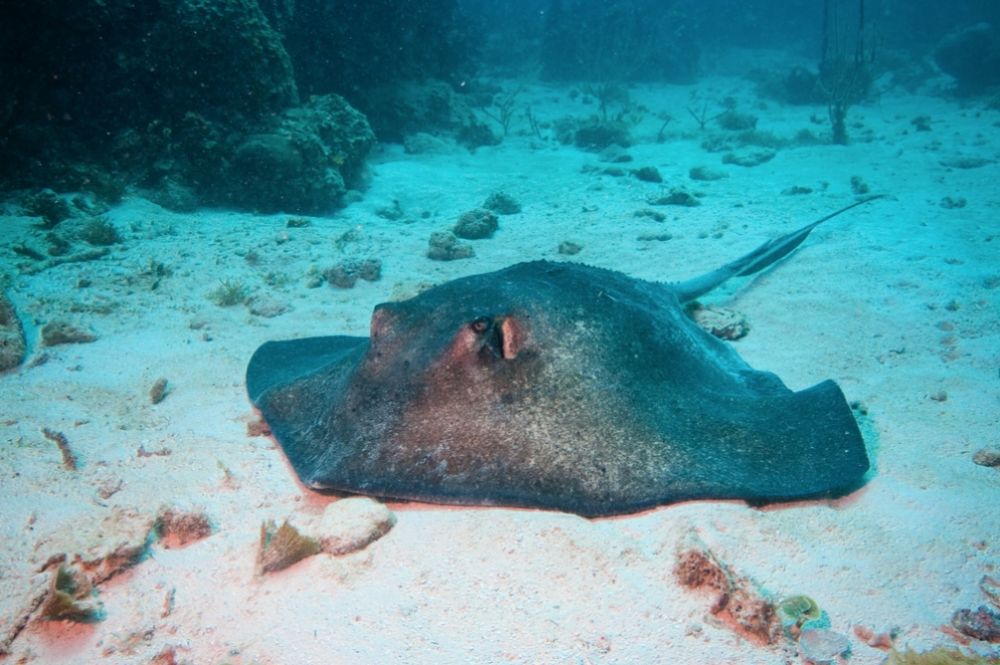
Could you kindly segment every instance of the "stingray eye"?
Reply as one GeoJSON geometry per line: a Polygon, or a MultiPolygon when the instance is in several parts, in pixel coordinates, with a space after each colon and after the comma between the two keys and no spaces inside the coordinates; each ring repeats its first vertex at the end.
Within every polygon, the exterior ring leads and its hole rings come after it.
{"type": "Polygon", "coordinates": [[[499,358],[510,360],[516,358],[523,343],[523,329],[513,316],[506,315],[494,318],[488,317],[482,317],[468,323],[468,330],[477,335],[480,341],[479,353],[486,358],[499,358]]]}

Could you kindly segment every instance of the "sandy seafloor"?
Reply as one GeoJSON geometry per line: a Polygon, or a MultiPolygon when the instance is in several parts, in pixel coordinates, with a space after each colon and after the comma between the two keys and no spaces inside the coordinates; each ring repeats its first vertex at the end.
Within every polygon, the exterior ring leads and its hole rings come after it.
{"type": "MultiPolygon", "coordinates": [[[[105,258],[26,274],[8,246],[37,237],[32,218],[3,218],[3,270],[33,346],[26,364],[0,378],[0,627],[8,631],[30,594],[32,576],[51,555],[113,541],[124,516],[154,516],[162,506],[205,510],[215,529],[209,537],[177,550],[152,540],[140,562],[98,586],[105,619],[89,624],[32,620],[10,647],[9,663],[147,663],[172,649],[177,662],[249,664],[368,663],[798,663],[794,643],[758,646],[711,619],[708,596],[681,587],[672,575],[677,547],[692,531],[722,560],[775,597],[807,593],[851,642],[850,664],[879,664],[887,655],[856,638],[855,626],[897,633],[896,645],[920,650],[957,643],[943,628],[956,610],[985,604],[978,580],[1000,567],[1000,470],[972,463],[974,451],[1000,444],[1000,131],[1000,113],[977,104],[892,90],[850,112],[852,145],[783,147],[772,160],[752,168],[727,165],[699,146],[705,136],[684,108],[729,96],[760,117],[758,128],[789,138],[802,128],[823,134],[825,109],[761,101],[746,81],[716,77],[693,86],[633,87],[631,96],[651,111],[634,131],[633,166],[657,166],[665,185],[581,172],[597,155],[529,136],[521,116],[502,145],[471,152],[443,141],[435,152],[413,155],[392,144],[372,154],[370,184],[361,200],[304,228],[286,228],[288,217],[209,211],[178,215],[134,196],[106,214],[124,236],[105,258]],[[698,275],[854,200],[852,175],[888,196],[822,225],[791,259],[755,278],[739,280],[703,300],[745,314],[752,331],[735,347],[753,367],[773,371],[796,391],[830,377],[869,411],[865,432],[876,469],[866,486],[845,499],[755,508],[736,502],[694,501],[617,518],[592,520],[555,512],[392,503],[396,527],[364,550],[341,557],[320,554],[273,575],[254,574],[261,521],[317,515],[332,500],[301,487],[272,438],[247,436],[255,414],[244,391],[244,370],[253,351],[266,340],[329,334],[366,335],[372,306],[447,280],[537,258],[562,260],[555,248],[566,239],[584,246],[574,259],[657,281],[698,275]],[[499,189],[521,201],[523,212],[504,217],[493,239],[474,241],[475,258],[441,263],[425,258],[427,239],[499,189]],[[310,268],[322,270],[348,258],[381,258],[383,278],[346,290],[306,287],[310,268]],[[205,296],[224,279],[244,281],[257,302],[287,304],[288,312],[271,318],[254,315],[247,306],[219,307],[205,296]],[[99,336],[95,343],[38,348],[38,327],[55,318],[71,321],[99,336]],[[666,221],[635,217],[647,197],[675,185],[703,194],[700,207],[660,207],[666,221]],[[65,470],[44,426],[64,432],[79,460],[78,471],[65,470]],[[687,174],[694,165],[722,169],[728,178],[694,183],[687,174]],[[159,376],[169,380],[170,393],[152,406],[147,391],[159,376]],[[655,142],[660,109],[674,115],[664,143],[655,142]],[[395,200],[406,215],[395,222],[375,214],[395,200]],[[991,160],[975,169],[945,165],[964,156],[991,160]],[[153,290],[151,260],[170,269],[153,290]],[[929,115],[931,131],[916,131],[912,119],[929,115]],[[967,201],[960,209],[941,206],[945,196],[967,201]],[[811,195],[781,194],[791,186],[811,187],[811,195]],[[649,233],[670,233],[667,241],[638,240],[649,233]],[[48,362],[29,366],[44,351],[48,362]]],[[[530,84],[520,95],[542,120],[593,113],[561,88],[530,84]]]]}

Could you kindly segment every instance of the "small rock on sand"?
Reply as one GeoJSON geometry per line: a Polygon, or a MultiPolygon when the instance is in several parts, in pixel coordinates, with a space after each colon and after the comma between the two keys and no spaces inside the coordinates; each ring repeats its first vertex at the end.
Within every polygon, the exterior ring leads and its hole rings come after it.
{"type": "Polygon", "coordinates": [[[364,497],[349,497],[329,504],[316,525],[311,530],[316,533],[323,551],[335,555],[341,555],[360,550],[384,535],[392,528],[396,520],[395,515],[384,505],[372,499],[364,497]]]}

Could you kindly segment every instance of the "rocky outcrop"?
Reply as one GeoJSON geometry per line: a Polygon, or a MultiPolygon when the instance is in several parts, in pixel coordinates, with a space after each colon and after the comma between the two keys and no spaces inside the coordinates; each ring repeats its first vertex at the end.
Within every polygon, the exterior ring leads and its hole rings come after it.
{"type": "Polygon", "coordinates": [[[26,349],[25,339],[21,323],[12,304],[2,292],[0,292],[0,372],[6,371],[16,367],[23,361],[26,349]]]}
{"type": "Polygon", "coordinates": [[[935,59],[939,67],[956,80],[958,91],[964,94],[975,94],[983,92],[991,86],[1000,84],[1000,33],[995,27],[985,23],[980,23],[952,33],[944,38],[935,52],[935,59]]]}
{"type": "Polygon", "coordinates": [[[358,180],[366,155],[374,144],[375,137],[364,116],[339,96],[331,94],[312,98],[306,106],[288,109],[272,127],[248,136],[237,146],[231,156],[230,177],[214,180],[211,197],[223,203],[264,212],[286,212],[304,214],[321,214],[333,210],[350,185],[358,180]]]}

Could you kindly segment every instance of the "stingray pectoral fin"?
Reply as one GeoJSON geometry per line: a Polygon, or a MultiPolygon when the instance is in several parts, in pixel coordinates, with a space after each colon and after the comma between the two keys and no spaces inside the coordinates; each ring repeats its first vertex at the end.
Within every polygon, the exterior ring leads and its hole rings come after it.
{"type": "Polygon", "coordinates": [[[743,428],[744,436],[731,439],[727,444],[730,455],[727,474],[735,485],[728,490],[736,490],[733,495],[754,504],[807,498],[841,496],[860,486],[869,467],[865,444],[850,407],[837,384],[828,380],[800,392],[763,396],[747,404],[748,410],[735,409],[732,413],[743,428]]]}
{"type": "Polygon", "coordinates": [[[367,338],[342,336],[326,336],[280,341],[270,341],[259,347],[252,357],[248,365],[246,376],[247,391],[254,404],[259,407],[262,395],[272,388],[288,384],[316,373],[339,362],[367,342],[367,338]]]}
{"type": "Polygon", "coordinates": [[[346,380],[369,345],[367,338],[339,336],[332,336],[264,343],[255,353],[248,366],[246,382],[250,398],[258,408],[300,479],[308,485],[313,485],[313,478],[329,464],[330,455],[340,453],[336,448],[332,451],[327,429],[327,416],[342,397],[346,380]]]}

